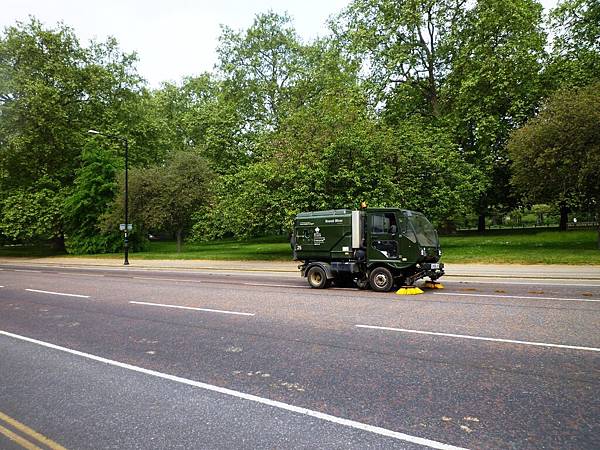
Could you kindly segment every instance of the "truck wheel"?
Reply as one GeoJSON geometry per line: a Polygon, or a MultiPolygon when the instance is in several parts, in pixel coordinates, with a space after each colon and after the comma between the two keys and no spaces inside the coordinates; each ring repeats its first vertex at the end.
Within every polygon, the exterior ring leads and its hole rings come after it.
{"type": "Polygon", "coordinates": [[[394,285],[394,281],[393,277],[391,273],[387,268],[383,267],[377,267],[370,272],[369,279],[371,287],[374,291],[383,292],[387,292],[391,290],[394,285]]]}
{"type": "Polygon", "coordinates": [[[307,274],[307,278],[309,285],[313,288],[321,289],[327,287],[329,283],[327,279],[325,271],[319,266],[314,266],[309,269],[307,274]]]}

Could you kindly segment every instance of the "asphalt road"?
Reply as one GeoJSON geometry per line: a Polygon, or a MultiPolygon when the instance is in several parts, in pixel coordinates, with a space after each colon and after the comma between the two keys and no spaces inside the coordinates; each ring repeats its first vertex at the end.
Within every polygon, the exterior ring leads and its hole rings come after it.
{"type": "Polygon", "coordinates": [[[67,448],[453,448],[526,448],[595,449],[600,447],[600,280],[448,279],[444,289],[410,297],[346,289],[311,290],[299,275],[235,272],[201,272],[52,268],[2,265],[0,275],[0,448],[22,448],[3,433],[3,428],[34,442],[34,431],[67,448]]]}

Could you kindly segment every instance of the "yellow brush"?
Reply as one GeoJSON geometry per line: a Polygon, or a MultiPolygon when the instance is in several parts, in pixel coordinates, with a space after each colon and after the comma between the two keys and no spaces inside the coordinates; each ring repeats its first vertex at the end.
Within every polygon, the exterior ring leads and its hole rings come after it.
{"type": "Polygon", "coordinates": [[[413,295],[422,294],[425,292],[419,288],[415,286],[403,286],[395,293],[398,295],[413,295]]]}
{"type": "Polygon", "coordinates": [[[431,289],[444,289],[444,287],[442,283],[431,281],[426,281],[423,286],[424,288],[431,289]]]}

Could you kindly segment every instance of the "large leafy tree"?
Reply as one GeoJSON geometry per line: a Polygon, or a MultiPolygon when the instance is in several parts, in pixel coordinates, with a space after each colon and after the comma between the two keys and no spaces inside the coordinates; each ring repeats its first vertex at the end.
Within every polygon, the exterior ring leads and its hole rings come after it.
{"type": "MultiPolygon", "coordinates": [[[[567,89],[559,91],[549,98],[539,115],[511,135],[508,147],[513,163],[513,176],[512,181],[528,202],[554,202],[564,207],[586,204],[595,208],[600,219],[600,184],[597,177],[600,171],[600,82],[581,88],[567,89]]],[[[567,227],[563,215],[562,226],[567,227]]],[[[600,249],[600,228],[598,245],[600,249]]]]}
{"type": "MultiPolygon", "coordinates": [[[[151,148],[153,126],[145,125],[144,102],[147,95],[142,88],[142,80],[134,71],[135,55],[125,55],[120,52],[114,38],[102,43],[92,43],[87,47],[81,46],[72,29],[61,24],[54,28],[47,28],[32,17],[27,23],[19,23],[6,29],[0,39],[0,189],[9,197],[11,193],[34,192],[42,186],[53,191],[56,198],[67,195],[81,163],[80,156],[88,136],[85,132],[90,128],[121,133],[134,129],[130,134],[132,142],[143,142],[145,150],[151,148]]],[[[65,231],[58,228],[51,231],[37,226],[38,238],[50,238],[65,231]]],[[[132,151],[133,162],[154,159],[151,151],[144,153],[132,151]]],[[[5,203],[3,215],[14,215],[8,209],[16,207],[13,203],[5,203]]],[[[50,208],[39,210],[40,214],[54,215],[55,211],[50,208]]],[[[45,223],[63,223],[53,220],[50,215],[45,223]]]]}
{"type": "Polygon", "coordinates": [[[534,0],[478,0],[474,7],[466,12],[461,27],[457,28],[452,38],[453,48],[450,61],[451,71],[446,78],[443,91],[447,116],[453,125],[456,142],[462,150],[466,160],[474,164],[488,176],[489,188],[478,198],[476,209],[480,216],[479,230],[484,231],[484,215],[493,207],[513,207],[516,199],[510,194],[509,177],[509,161],[506,149],[506,142],[511,131],[525,122],[536,110],[543,92],[540,76],[546,38],[542,25],[542,6],[534,0]]]}
{"type": "MultiPolygon", "coordinates": [[[[132,223],[138,239],[143,239],[142,234],[149,230],[156,232],[166,231],[175,234],[177,241],[177,251],[181,251],[184,233],[190,229],[195,212],[209,205],[211,201],[211,185],[213,173],[207,160],[194,152],[180,150],[171,153],[164,163],[146,168],[138,168],[131,170],[129,180],[129,199],[132,223]]],[[[124,194],[124,185],[121,180],[119,193],[105,218],[104,230],[116,230],[123,216],[124,194]]]]}
{"type": "Polygon", "coordinates": [[[289,89],[300,77],[303,67],[303,49],[288,16],[270,12],[257,15],[252,26],[243,32],[235,31],[228,27],[223,27],[219,46],[217,50],[219,58],[219,70],[225,81],[227,92],[235,99],[245,118],[247,131],[271,130],[277,127],[282,113],[281,105],[287,98],[289,89]]]}
{"type": "Polygon", "coordinates": [[[454,29],[460,21],[466,0],[354,0],[332,25],[338,38],[345,43],[349,52],[359,57],[363,64],[367,81],[371,88],[374,104],[384,103],[391,114],[410,115],[415,113],[440,116],[440,86],[447,71],[448,44],[454,29]]]}
{"type": "Polygon", "coordinates": [[[75,179],[68,196],[64,199],[64,222],[66,247],[68,252],[77,254],[115,252],[120,248],[121,240],[118,231],[106,232],[101,229],[100,217],[106,212],[117,192],[118,185],[117,180],[122,161],[111,148],[99,148],[95,142],[90,141],[85,147],[81,157],[81,166],[75,172],[75,179]]]}

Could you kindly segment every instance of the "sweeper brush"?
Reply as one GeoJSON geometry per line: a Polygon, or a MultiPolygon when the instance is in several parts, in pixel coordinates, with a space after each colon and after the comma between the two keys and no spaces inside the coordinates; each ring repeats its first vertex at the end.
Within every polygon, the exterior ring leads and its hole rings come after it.
{"type": "Polygon", "coordinates": [[[424,288],[429,289],[444,289],[444,287],[442,283],[431,281],[426,281],[423,286],[424,288]]]}
{"type": "Polygon", "coordinates": [[[403,286],[395,293],[398,295],[413,295],[422,294],[425,292],[419,288],[415,286],[403,286]]]}

